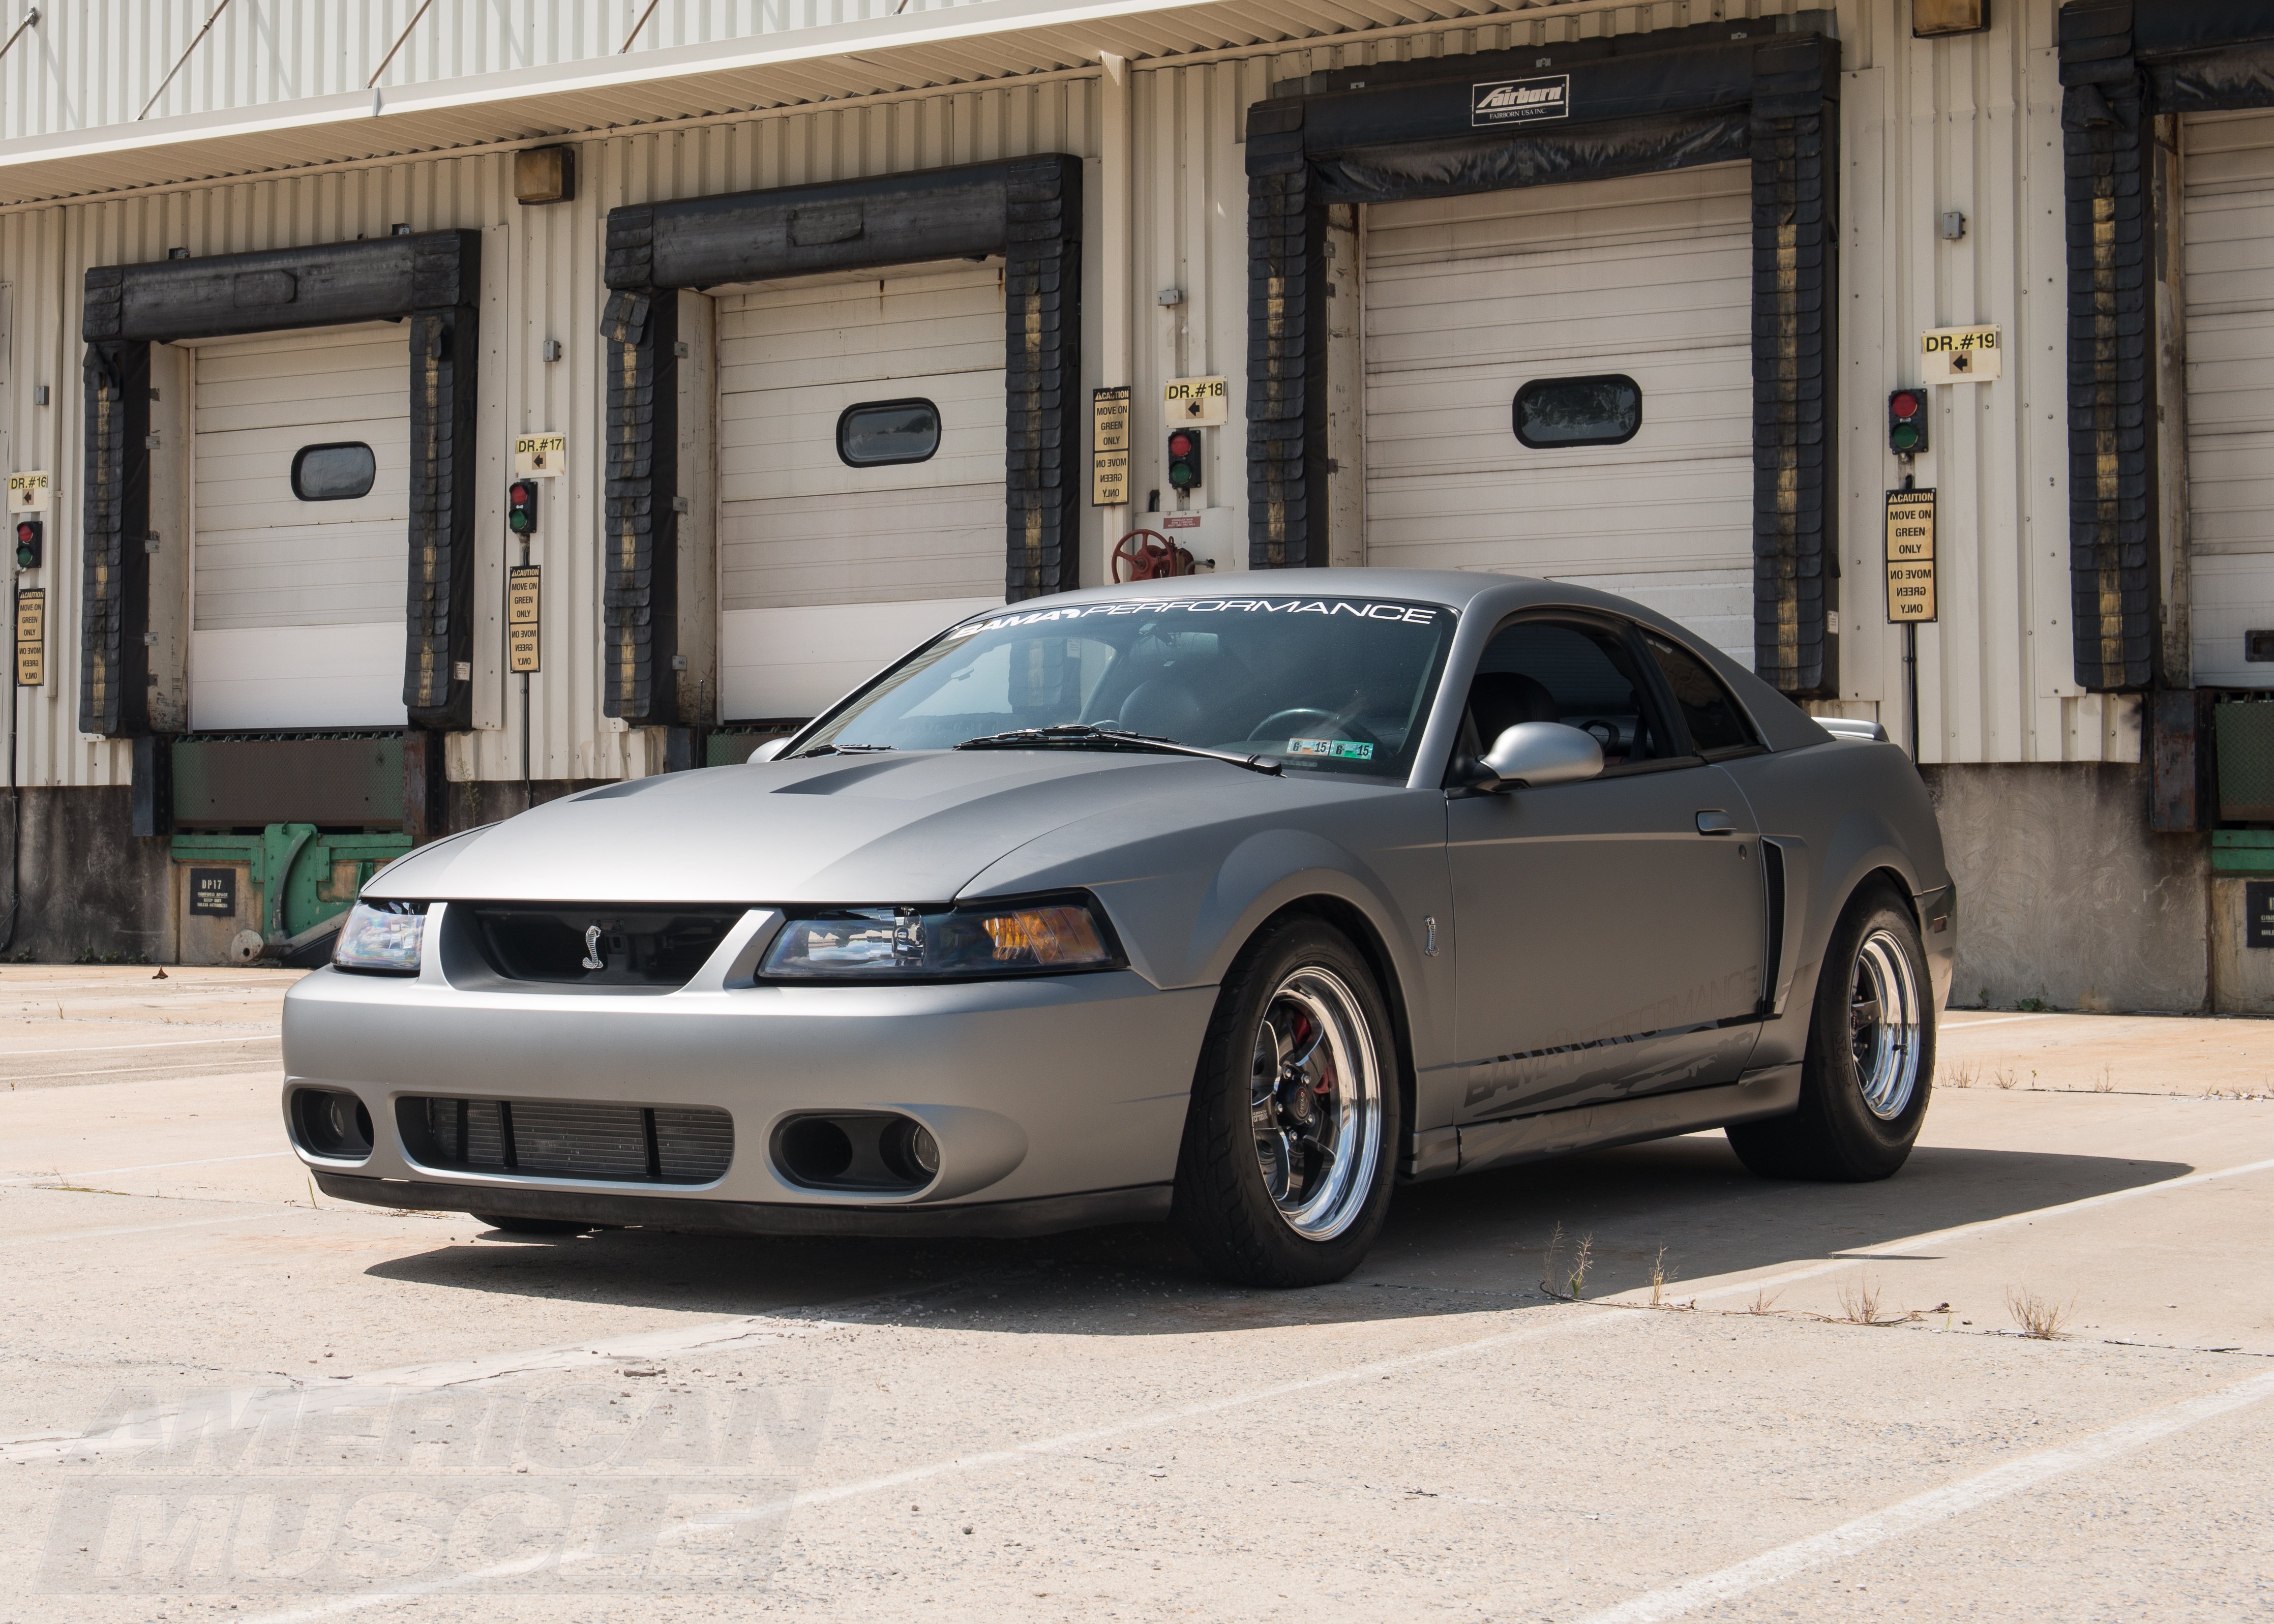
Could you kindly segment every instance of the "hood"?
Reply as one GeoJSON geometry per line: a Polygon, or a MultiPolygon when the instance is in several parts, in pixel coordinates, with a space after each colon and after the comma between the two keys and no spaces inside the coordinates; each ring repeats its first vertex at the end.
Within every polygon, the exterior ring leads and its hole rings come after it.
{"type": "Polygon", "coordinates": [[[1224,764],[1192,759],[1087,752],[969,751],[836,756],[671,773],[592,789],[409,854],[373,878],[365,894],[392,899],[613,902],[886,903],[950,901],[978,873],[1024,844],[1066,824],[1116,808],[1141,818],[1137,803],[1154,801],[1178,822],[1204,815],[1224,794],[1244,804],[1254,793],[1307,798],[1302,778],[1269,778],[1224,764]]]}

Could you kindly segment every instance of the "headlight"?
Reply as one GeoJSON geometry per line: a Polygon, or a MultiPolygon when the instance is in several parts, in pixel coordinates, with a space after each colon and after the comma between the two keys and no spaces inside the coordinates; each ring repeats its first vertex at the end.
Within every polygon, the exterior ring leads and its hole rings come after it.
{"type": "Polygon", "coordinates": [[[358,903],[350,911],[336,940],[332,963],[341,969],[406,975],[416,974],[419,970],[425,904],[398,902],[358,903]]]}
{"type": "Polygon", "coordinates": [[[1103,916],[1088,898],[1060,897],[1017,903],[958,907],[884,906],[839,909],[790,919],[769,949],[761,973],[769,979],[853,981],[894,980],[980,979],[1118,967],[1124,962],[1103,916]]]}

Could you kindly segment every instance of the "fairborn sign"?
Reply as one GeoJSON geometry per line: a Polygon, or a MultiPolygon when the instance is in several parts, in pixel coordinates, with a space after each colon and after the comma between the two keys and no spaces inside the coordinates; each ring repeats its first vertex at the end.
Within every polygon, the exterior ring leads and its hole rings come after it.
{"type": "Polygon", "coordinates": [[[1485,126],[1564,118],[1570,111],[1570,78],[1568,74],[1543,78],[1481,83],[1472,86],[1472,126],[1485,126]]]}

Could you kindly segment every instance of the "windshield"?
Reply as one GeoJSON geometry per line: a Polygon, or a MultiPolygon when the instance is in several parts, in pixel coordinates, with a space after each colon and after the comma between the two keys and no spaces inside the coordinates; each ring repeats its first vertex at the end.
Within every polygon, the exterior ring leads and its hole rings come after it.
{"type": "Polygon", "coordinates": [[[827,718],[795,755],[866,748],[935,749],[1015,729],[1089,726],[1267,759],[1290,769],[1403,778],[1409,771],[1454,628],[1456,614],[1443,606],[1360,598],[1291,598],[1119,601],[1001,611],[960,624],[827,718]]]}

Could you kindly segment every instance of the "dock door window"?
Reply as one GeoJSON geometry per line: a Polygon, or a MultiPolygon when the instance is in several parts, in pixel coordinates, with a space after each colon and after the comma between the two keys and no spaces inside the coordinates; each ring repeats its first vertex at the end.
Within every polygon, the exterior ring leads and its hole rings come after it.
{"type": "Polygon", "coordinates": [[[1623,444],[1635,437],[1642,422],[1642,395],[1638,385],[1630,376],[1605,376],[1534,380],[1524,385],[1514,398],[1514,434],[1525,447],[1537,448],[1623,444]]]}
{"type": "Polygon", "coordinates": [[[294,455],[290,480],[294,496],[303,501],[353,500],[368,495],[376,479],[375,456],[369,445],[357,442],[312,445],[301,448],[294,455]]]}
{"type": "Polygon", "coordinates": [[[848,466],[862,467],[924,462],[939,449],[941,425],[938,408],[930,400],[911,399],[886,402],[856,403],[841,413],[837,427],[837,446],[841,461],[848,466]]]}

